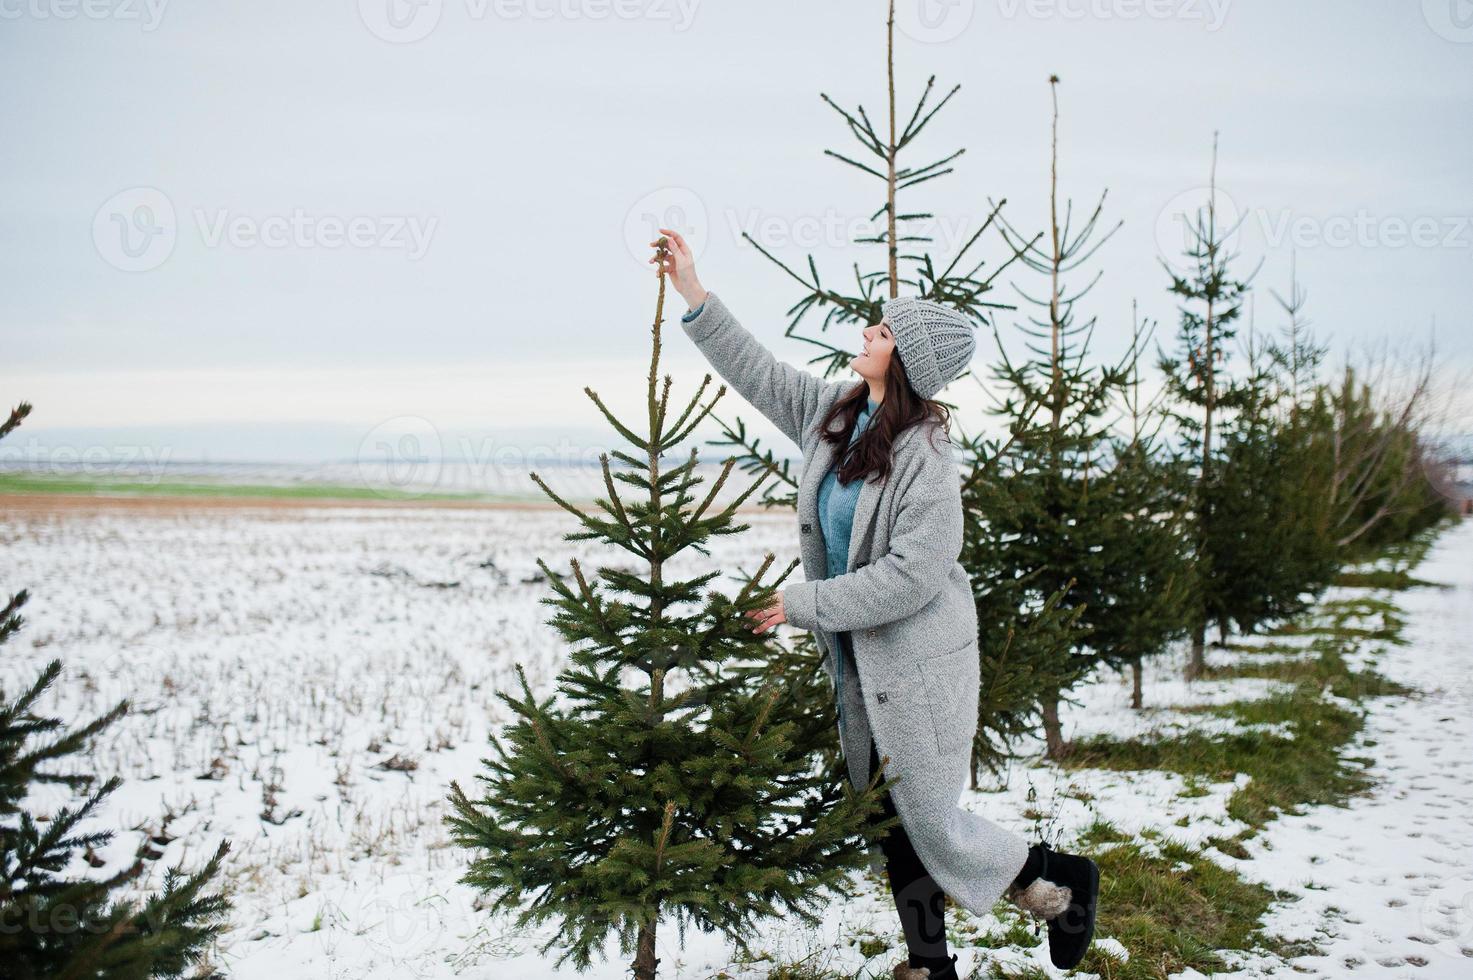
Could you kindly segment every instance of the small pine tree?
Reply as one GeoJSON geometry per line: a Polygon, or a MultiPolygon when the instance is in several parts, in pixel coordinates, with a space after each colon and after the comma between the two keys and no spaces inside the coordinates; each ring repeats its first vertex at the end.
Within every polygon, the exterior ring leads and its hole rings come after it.
{"type": "MultiPolygon", "coordinates": [[[[203,962],[205,953],[223,929],[230,906],[222,894],[206,890],[216,879],[229,844],[223,842],[202,870],[186,875],[178,866],[167,871],[162,892],[146,896],[141,904],[119,897],[145,871],[143,840],[138,857],[127,868],[99,877],[78,876],[70,867],[113,839],[114,833],[83,828],[122,781],[113,776],[94,788],[95,775],[54,771],[52,766],[83,754],[99,735],[128,711],[126,700],[93,721],[69,730],[63,720],[35,713],[38,703],[62,672],[61,662],[52,660],[30,687],[11,700],[0,690],[0,924],[0,973],[9,980],[60,980],[64,978],[105,978],[109,980],[146,980],[181,977],[193,967],[195,977],[213,974],[203,962]],[[39,817],[26,802],[33,785],[52,784],[87,793],[78,804],[39,817]]],[[[0,609],[0,646],[12,639],[24,625],[20,612],[29,597],[21,590],[0,609]]],[[[0,427],[0,439],[15,429],[31,410],[22,403],[0,427]]]]}
{"type": "Polygon", "coordinates": [[[538,562],[557,595],[543,600],[559,610],[551,623],[574,648],[557,684],[567,703],[535,698],[519,665],[521,696],[497,694],[516,714],[478,778],[484,790],[475,800],[452,783],[450,823],[455,840],[477,854],[463,880],[494,897],[493,910],[520,909],[518,925],[558,919],[559,930],[542,949],[562,946],[558,960],[584,971],[613,931],[638,980],[654,980],[656,927],[663,914],[675,914],[682,936],[688,923],[724,934],[744,949],[758,919],[790,913],[817,925],[825,888],[845,892],[847,873],[864,867],[870,846],[894,820],[868,822],[880,809],[878,772],[863,791],[855,793],[832,751],[834,718],[822,689],[787,673],[793,661],[774,651],[769,637],[753,632],[746,614],[766,606],[797,560],[770,585],[763,585],[771,554],[734,598],[704,589],[720,570],[688,578],[671,575],[671,560],[689,549],[705,554],[708,539],[747,530],[733,515],[760,480],[719,511],[711,506],[736,461],[728,458],[709,492],[697,501],[696,451],[668,472],[662,462],[712,410],[725,388],[698,411],[710,374],[677,419],[669,417],[670,376],[657,386],[665,281],[661,272],[648,385],[647,433],[641,435],[617,419],[590,388],[584,391],[639,457],[617,450],[601,457],[608,496],[597,501],[602,514],[585,513],[556,495],[534,472],[533,480],[583,525],[566,540],[596,539],[634,556],[643,568],[602,567],[594,580],[573,560],[571,581],[538,562]],[[627,502],[616,492],[615,481],[635,487],[644,499],[627,502]],[[628,468],[611,469],[610,455],[628,468]]]}
{"type": "Polygon", "coordinates": [[[1215,577],[1212,588],[1203,591],[1206,613],[1224,639],[1232,627],[1248,633],[1264,623],[1286,619],[1303,611],[1330,582],[1339,566],[1339,553],[1326,527],[1330,501],[1322,452],[1294,398],[1308,361],[1320,355],[1300,333],[1296,308],[1288,346],[1260,345],[1250,331],[1247,346],[1247,376],[1238,385],[1237,411],[1222,427],[1221,467],[1205,494],[1212,517],[1202,544],[1215,577]]]}
{"type": "Polygon", "coordinates": [[[1188,680],[1205,672],[1205,636],[1215,602],[1212,592],[1226,583],[1221,573],[1213,567],[1208,543],[1213,534],[1212,488],[1220,470],[1220,451],[1214,436],[1223,412],[1237,409],[1248,395],[1226,375],[1227,345],[1233,338],[1252,274],[1241,281],[1230,275],[1229,266],[1236,256],[1227,245],[1236,227],[1219,224],[1216,187],[1217,140],[1214,136],[1208,203],[1187,230],[1190,236],[1184,255],[1192,263],[1188,275],[1180,275],[1162,260],[1171,280],[1170,292],[1181,300],[1177,355],[1158,359],[1172,402],[1171,417],[1177,425],[1183,457],[1193,465],[1193,485],[1189,501],[1193,522],[1195,578],[1199,591],[1191,636],[1191,652],[1186,672],[1188,680]]]}
{"type": "MultiPolygon", "coordinates": [[[[1116,667],[1129,666],[1132,676],[1132,708],[1143,708],[1143,660],[1185,636],[1189,631],[1194,568],[1182,489],[1188,477],[1178,461],[1161,449],[1160,433],[1164,419],[1156,404],[1143,402],[1139,358],[1131,364],[1130,378],[1123,391],[1130,429],[1112,437],[1112,461],[1106,489],[1118,520],[1110,561],[1105,562],[1100,592],[1110,597],[1109,607],[1094,612],[1090,641],[1103,660],[1116,667]]],[[[1135,316],[1134,350],[1142,350],[1148,336],[1135,316]]]]}

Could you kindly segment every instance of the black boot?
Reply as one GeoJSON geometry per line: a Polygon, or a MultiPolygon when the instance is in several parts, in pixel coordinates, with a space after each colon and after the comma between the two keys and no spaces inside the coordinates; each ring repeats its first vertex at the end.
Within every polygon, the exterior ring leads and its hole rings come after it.
{"type": "Polygon", "coordinates": [[[960,980],[956,967],[957,954],[953,953],[950,957],[950,962],[942,967],[933,968],[927,967],[912,967],[906,962],[902,962],[894,967],[892,972],[895,980],[960,980]]]}
{"type": "Polygon", "coordinates": [[[1046,843],[1041,843],[1045,853],[1045,868],[1040,876],[1049,882],[1069,888],[1071,896],[1068,908],[1061,913],[1046,920],[1052,964],[1059,969],[1072,969],[1082,960],[1092,940],[1094,930],[1099,883],[1099,872],[1096,863],[1085,857],[1053,851],[1046,843]]]}

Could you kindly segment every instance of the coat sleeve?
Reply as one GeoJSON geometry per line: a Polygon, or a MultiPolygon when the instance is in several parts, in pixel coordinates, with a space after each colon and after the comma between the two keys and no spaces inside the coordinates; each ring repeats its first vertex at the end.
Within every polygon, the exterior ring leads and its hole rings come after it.
{"type": "Polygon", "coordinates": [[[900,497],[887,553],[855,571],[829,578],[798,583],[783,590],[784,609],[787,622],[801,629],[839,631],[861,629],[907,618],[920,610],[939,593],[962,549],[963,527],[960,476],[950,455],[948,438],[921,431],[914,452],[915,462],[900,497]]]}
{"type": "Polygon", "coordinates": [[[738,322],[715,293],[709,291],[706,300],[691,321],[682,320],[682,327],[720,376],[776,427],[801,447],[801,434],[813,423],[830,390],[851,385],[844,381],[825,382],[814,374],[782,362],[738,322]]]}

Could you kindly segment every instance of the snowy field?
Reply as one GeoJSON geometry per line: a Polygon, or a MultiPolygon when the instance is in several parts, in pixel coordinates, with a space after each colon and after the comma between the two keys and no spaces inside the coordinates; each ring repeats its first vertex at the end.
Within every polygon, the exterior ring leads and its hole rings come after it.
{"type": "MultiPolygon", "coordinates": [[[[510,684],[519,662],[540,694],[548,692],[561,660],[535,558],[560,571],[574,554],[592,563],[633,564],[601,546],[560,540],[576,524],[562,511],[341,508],[17,510],[0,503],[5,590],[30,589],[27,630],[8,647],[0,683],[13,692],[54,656],[69,667],[49,707],[68,717],[97,715],[126,694],[135,706],[98,747],[96,768],[126,777],[104,818],[122,833],[104,858],[125,863],[143,833],[173,836],[152,868],[156,886],[167,863],[201,864],[223,836],[234,842],[228,865],[237,910],[218,957],[230,975],[244,979],[578,976],[537,954],[548,932],[524,933],[478,909],[476,893],[457,883],[468,856],[447,842],[444,796],[450,779],[471,783],[489,731],[508,719],[493,691],[510,684]]],[[[1300,897],[1275,906],[1269,925],[1278,936],[1314,938],[1328,956],[1234,964],[1245,975],[1469,977],[1473,968],[1473,522],[1445,534],[1416,574],[1456,587],[1399,593],[1411,643],[1377,650],[1377,670],[1420,691],[1416,697],[1371,699],[1364,741],[1378,787],[1348,809],[1318,807],[1276,820],[1249,842],[1246,861],[1211,854],[1246,876],[1300,897]]],[[[1196,784],[1167,772],[1064,771],[1029,757],[963,803],[1033,838],[1042,827],[1024,813],[1041,812],[1064,841],[1099,817],[1132,834],[1151,828],[1193,845],[1237,831],[1224,806],[1239,782],[1196,784]]],[[[1104,672],[1064,714],[1065,736],[1214,728],[1230,723],[1170,707],[1263,696],[1272,681],[1180,682],[1179,662],[1168,656],[1147,665],[1144,712],[1129,710],[1129,678],[1104,672]]],[[[865,876],[861,898],[833,904],[822,929],[769,927],[764,944],[775,958],[886,976],[902,943],[884,884],[865,876]],[[893,939],[890,950],[866,960],[853,940],[868,933],[893,939]]],[[[792,514],[750,515],[750,533],[713,542],[711,559],[691,553],[685,566],[753,571],[770,551],[782,568],[797,555],[792,514]]],[[[766,976],[764,964],[740,965],[720,938],[691,932],[681,949],[673,926],[659,932],[662,977],[766,976]]],[[[584,977],[624,977],[627,959],[611,944],[609,959],[584,977]]],[[[1054,975],[1042,946],[1009,959],[1054,975]]],[[[989,951],[961,948],[962,966],[972,970],[989,951]]]]}

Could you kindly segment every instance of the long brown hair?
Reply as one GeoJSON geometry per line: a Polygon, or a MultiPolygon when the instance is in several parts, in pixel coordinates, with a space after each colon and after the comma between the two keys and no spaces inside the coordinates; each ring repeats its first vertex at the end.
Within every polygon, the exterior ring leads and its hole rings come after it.
{"type": "Polygon", "coordinates": [[[885,397],[864,431],[851,447],[848,443],[859,416],[869,398],[869,383],[862,379],[846,394],[837,400],[823,419],[820,430],[824,440],[840,447],[841,457],[838,473],[839,482],[846,484],[857,478],[875,474],[877,480],[888,479],[893,463],[892,447],[896,439],[908,428],[933,419],[945,432],[949,422],[949,409],[934,399],[921,398],[911,386],[898,354],[892,352],[886,376],[885,397]],[[837,430],[832,427],[836,420],[841,424],[837,430]]]}

